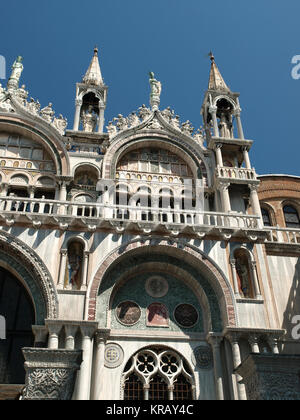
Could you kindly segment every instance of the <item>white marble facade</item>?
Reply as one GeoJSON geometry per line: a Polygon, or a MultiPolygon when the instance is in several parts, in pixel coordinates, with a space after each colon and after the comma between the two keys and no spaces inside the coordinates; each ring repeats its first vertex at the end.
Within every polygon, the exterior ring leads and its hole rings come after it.
{"type": "Polygon", "coordinates": [[[241,122],[238,95],[230,91],[223,80],[213,58],[209,86],[202,108],[204,126],[196,132],[188,121],[180,126],[179,117],[169,108],[159,111],[160,90],[151,96],[150,107],[141,106],[138,112],[126,118],[121,115],[109,124],[107,134],[103,127],[107,93],[98,62],[98,50],[95,51],[91,65],[83,81],[77,85],[75,123],[72,131],[66,131],[62,115],[55,123],[51,104],[40,114],[38,100],[29,102],[14,80],[0,101],[0,174],[1,178],[0,215],[0,266],[18,279],[31,298],[36,320],[33,330],[36,345],[50,350],[82,350],[83,358],[73,391],[73,399],[117,400],[139,395],[151,400],[159,392],[169,399],[179,398],[181,380],[184,396],[199,400],[230,399],[247,399],[245,388],[235,370],[250,353],[299,353],[299,343],[291,337],[292,319],[299,307],[298,291],[298,249],[294,243],[272,243],[273,252],[269,252],[270,237],[263,224],[257,193],[259,181],[248,155],[253,142],[245,139],[241,122]],[[144,287],[145,281],[152,275],[163,277],[168,284],[168,293],[152,297],[144,287]],[[172,360],[174,372],[169,374],[162,355],[172,360]],[[187,208],[181,208],[188,189],[192,196],[187,208]],[[153,362],[141,362],[145,350],[151,355],[153,362]],[[150,303],[157,303],[154,313],[149,313],[150,303]],[[148,377],[141,367],[155,370],[148,377]],[[129,364],[131,359],[136,361],[136,370],[129,364]],[[130,383],[131,379],[137,388],[133,393],[130,383]],[[22,277],[21,265],[29,276],[22,277]],[[5,258],[2,248],[12,257],[5,258]],[[21,264],[10,265],[14,258],[21,264]],[[155,380],[159,390],[153,391],[155,380]],[[194,205],[201,198],[200,208],[194,205]],[[180,304],[183,311],[175,311],[180,304]]]}

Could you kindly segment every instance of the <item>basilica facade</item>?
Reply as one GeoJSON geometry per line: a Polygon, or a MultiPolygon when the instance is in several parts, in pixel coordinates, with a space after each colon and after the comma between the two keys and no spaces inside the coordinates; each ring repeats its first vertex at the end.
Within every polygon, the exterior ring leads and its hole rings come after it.
{"type": "Polygon", "coordinates": [[[83,79],[76,86],[75,114],[72,130],[62,115],[56,116],[51,103],[44,107],[29,95],[21,81],[23,66],[22,57],[17,57],[6,87],[0,87],[0,321],[0,399],[41,400],[217,400],[300,399],[299,366],[300,345],[297,336],[297,317],[300,313],[299,285],[300,227],[300,178],[286,175],[257,175],[248,155],[253,143],[243,131],[239,95],[227,86],[212,55],[208,87],[203,100],[200,129],[194,129],[189,121],[182,122],[171,108],[160,109],[162,86],[153,73],[149,73],[150,101],[128,116],[119,115],[105,125],[105,112],[108,96],[95,47],[93,58],[83,79]]]}

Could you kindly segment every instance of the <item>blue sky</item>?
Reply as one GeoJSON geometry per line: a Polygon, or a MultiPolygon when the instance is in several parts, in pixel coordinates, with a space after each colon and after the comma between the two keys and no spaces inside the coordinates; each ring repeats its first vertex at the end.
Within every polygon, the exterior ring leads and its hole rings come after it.
{"type": "Polygon", "coordinates": [[[202,124],[200,110],[204,94],[207,87],[210,63],[207,53],[212,50],[224,78],[233,91],[241,92],[242,119],[246,138],[255,140],[251,153],[252,164],[258,173],[286,173],[300,176],[299,155],[300,145],[299,122],[300,108],[299,104],[300,80],[294,80],[291,76],[293,56],[300,55],[299,24],[300,0],[251,0],[217,0],[213,1],[191,0],[92,0],[88,1],[72,0],[16,0],[1,4],[0,52],[7,60],[7,74],[16,56],[23,55],[25,67],[22,78],[31,96],[39,100],[44,107],[51,101],[57,114],[61,113],[68,118],[70,129],[73,124],[75,92],[75,85],[87,70],[95,44],[99,47],[102,73],[109,90],[106,124],[119,113],[127,115],[149,101],[148,71],[152,70],[163,85],[161,108],[171,106],[183,121],[190,120],[196,128],[202,124]]]}

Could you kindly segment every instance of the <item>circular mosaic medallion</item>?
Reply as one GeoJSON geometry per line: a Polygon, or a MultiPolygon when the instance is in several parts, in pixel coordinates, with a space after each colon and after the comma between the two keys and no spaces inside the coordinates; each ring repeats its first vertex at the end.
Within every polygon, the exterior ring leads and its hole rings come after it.
{"type": "Polygon", "coordinates": [[[177,323],[181,326],[185,328],[190,328],[192,327],[198,322],[199,316],[198,312],[193,305],[187,304],[181,304],[176,307],[176,308],[174,312],[174,317],[177,323]]]}
{"type": "Polygon", "coordinates": [[[124,359],[124,354],[123,350],[119,345],[115,344],[108,344],[105,349],[104,358],[105,362],[105,366],[109,368],[115,368],[121,365],[124,359]]]}
{"type": "Polygon", "coordinates": [[[116,314],[119,321],[123,324],[127,326],[131,326],[137,323],[139,320],[141,316],[141,310],[139,306],[134,302],[130,301],[126,301],[121,303],[120,303],[116,310],[116,314]]]}
{"type": "Polygon", "coordinates": [[[167,280],[162,277],[158,276],[151,276],[146,282],[145,288],[148,295],[154,298],[159,298],[163,297],[168,293],[169,287],[167,280]]]}
{"type": "Polygon", "coordinates": [[[213,357],[212,352],[210,348],[205,346],[200,346],[195,349],[194,350],[192,357],[192,361],[196,367],[200,368],[201,369],[211,369],[213,366],[213,357]]]}

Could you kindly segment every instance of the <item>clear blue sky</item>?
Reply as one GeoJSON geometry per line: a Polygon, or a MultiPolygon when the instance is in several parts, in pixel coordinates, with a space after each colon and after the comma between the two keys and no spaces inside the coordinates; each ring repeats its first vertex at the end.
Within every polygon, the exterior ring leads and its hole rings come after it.
{"type": "Polygon", "coordinates": [[[161,109],[170,105],[183,121],[190,120],[196,128],[202,124],[200,113],[204,92],[207,87],[210,63],[207,54],[212,50],[225,80],[232,90],[241,93],[242,116],[246,138],[256,140],[251,153],[252,162],[258,173],[287,173],[300,176],[299,156],[300,146],[299,120],[300,108],[299,101],[300,81],[291,77],[292,57],[300,54],[300,4],[299,0],[216,0],[212,1],[194,0],[71,0],[16,0],[1,3],[0,54],[6,57],[8,70],[17,55],[24,56],[24,70],[22,79],[31,95],[45,106],[51,101],[57,114],[61,113],[68,118],[70,128],[72,128],[74,111],[75,85],[87,70],[95,44],[99,47],[102,73],[109,90],[106,124],[119,113],[127,115],[149,101],[148,71],[152,70],[163,85],[161,109]]]}

